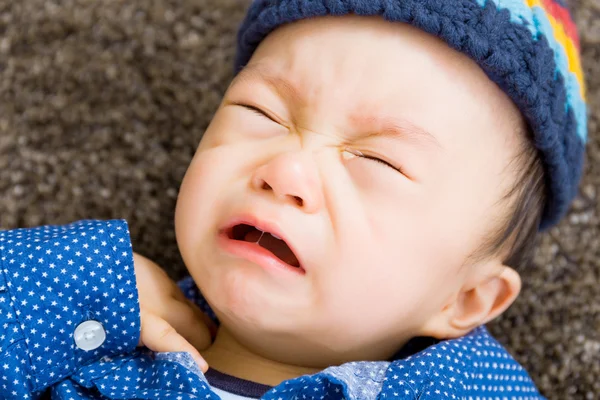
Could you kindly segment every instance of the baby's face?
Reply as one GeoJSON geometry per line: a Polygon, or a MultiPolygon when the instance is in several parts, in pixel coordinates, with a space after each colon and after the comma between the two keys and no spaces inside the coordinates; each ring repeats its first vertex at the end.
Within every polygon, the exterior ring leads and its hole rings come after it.
{"type": "Polygon", "coordinates": [[[472,262],[470,257],[505,217],[501,199],[515,179],[509,165],[519,149],[518,110],[474,63],[437,39],[408,26],[365,17],[319,18],[289,25],[271,34],[261,45],[246,68],[235,78],[201,143],[183,182],[176,212],[176,229],[179,246],[189,271],[225,325],[244,344],[263,355],[279,361],[313,365],[389,357],[402,343],[414,336],[434,334],[429,327],[443,319],[446,306],[495,260],[472,262]],[[268,234],[261,234],[256,227],[281,237],[285,244],[268,234]]]}

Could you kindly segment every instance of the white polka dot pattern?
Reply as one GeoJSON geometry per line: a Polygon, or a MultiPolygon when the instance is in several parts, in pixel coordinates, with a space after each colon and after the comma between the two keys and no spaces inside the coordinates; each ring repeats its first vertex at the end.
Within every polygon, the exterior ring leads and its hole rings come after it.
{"type": "Polygon", "coordinates": [[[121,220],[113,221],[81,221],[63,226],[49,226],[0,232],[0,398],[22,399],[35,398],[31,393],[41,391],[77,371],[80,366],[97,360],[106,355],[115,355],[132,351],[139,341],[139,309],[130,238],[127,223],[121,220]],[[89,320],[97,321],[102,324],[107,336],[102,345],[93,351],[83,351],[76,346],[73,335],[78,325],[89,320]]]}

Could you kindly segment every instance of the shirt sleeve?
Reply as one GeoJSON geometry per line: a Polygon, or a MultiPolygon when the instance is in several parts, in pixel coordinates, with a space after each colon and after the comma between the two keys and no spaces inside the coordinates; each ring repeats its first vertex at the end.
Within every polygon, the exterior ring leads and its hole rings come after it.
{"type": "Polygon", "coordinates": [[[36,399],[49,387],[71,375],[84,365],[94,362],[105,356],[112,356],[134,351],[139,340],[140,328],[139,303],[134,270],[132,249],[127,223],[122,220],[99,221],[85,220],[66,225],[18,229],[0,232],[0,399],[36,399]]]}
{"type": "Polygon", "coordinates": [[[147,349],[139,349],[130,354],[117,356],[113,358],[105,357],[99,361],[82,367],[78,372],[62,382],[52,386],[52,400],[121,400],[125,399],[148,400],[220,400],[218,396],[212,392],[204,376],[189,353],[155,353],[147,349]]]}

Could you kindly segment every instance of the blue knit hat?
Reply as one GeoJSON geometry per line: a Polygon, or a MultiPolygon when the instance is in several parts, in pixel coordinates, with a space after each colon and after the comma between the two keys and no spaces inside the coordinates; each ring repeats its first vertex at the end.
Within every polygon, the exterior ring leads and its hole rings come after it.
{"type": "Polygon", "coordinates": [[[440,38],[453,48],[467,55],[479,64],[488,77],[502,88],[519,108],[533,131],[535,145],[541,152],[546,171],[549,193],[540,228],[545,229],[557,223],[566,212],[572,199],[576,196],[582,172],[587,132],[587,115],[585,97],[585,87],[581,65],[577,30],[563,0],[280,0],[254,0],[238,34],[238,49],[235,65],[237,73],[245,66],[260,43],[267,35],[281,25],[304,19],[321,16],[354,14],[368,16],[380,16],[390,21],[408,23],[440,38]]]}

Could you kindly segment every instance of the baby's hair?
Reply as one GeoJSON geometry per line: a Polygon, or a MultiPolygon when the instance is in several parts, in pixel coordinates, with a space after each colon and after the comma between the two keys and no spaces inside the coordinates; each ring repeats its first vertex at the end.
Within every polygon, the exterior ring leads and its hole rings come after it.
{"type": "Polygon", "coordinates": [[[522,125],[519,129],[522,137],[522,148],[511,164],[515,169],[517,176],[510,189],[502,199],[501,203],[504,207],[508,203],[508,211],[504,215],[499,226],[489,237],[477,252],[475,258],[479,259],[499,254],[503,256],[503,262],[507,265],[515,268],[528,264],[531,260],[536,243],[536,238],[543,215],[545,204],[548,198],[548,187],[541,152],[534,146],[532,131],[527,127],[522,125]]]}

